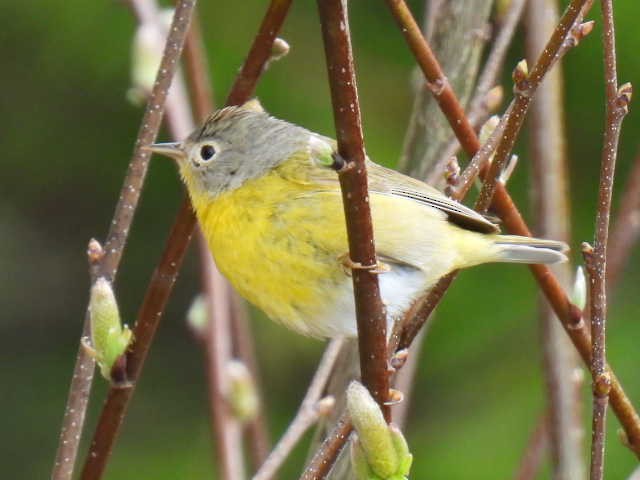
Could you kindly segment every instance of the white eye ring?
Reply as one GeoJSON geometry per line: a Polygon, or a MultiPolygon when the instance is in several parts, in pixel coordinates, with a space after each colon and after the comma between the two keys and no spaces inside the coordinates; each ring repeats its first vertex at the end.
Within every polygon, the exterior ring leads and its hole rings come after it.
{"type": "Polygon", "coordinates": [[[206,162],[210,161],[217,153],[217,149],[215,145],[210,143],[204,143],[199,149],[198,153],[199,161],[206,162]]]}

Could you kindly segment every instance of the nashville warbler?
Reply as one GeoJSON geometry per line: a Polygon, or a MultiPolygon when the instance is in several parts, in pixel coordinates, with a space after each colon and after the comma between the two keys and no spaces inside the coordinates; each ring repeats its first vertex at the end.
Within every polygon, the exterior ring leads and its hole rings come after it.
{"type": "MultiPolygon", "coordinates": [[[[239,293],[273,319],[302,334],[320,337],[353,336],[357,335],[352,282],[345,260],[348,248],[340,188],[335,167],[337,146],[334,140],[268,115],[255,99],[241,106],[228,107],[215,112],[183,142],[151,145],[150,150],[175,159],[217,266],[239,293]]],[[[453,270],[489,262],[541,263],[548,264],[566,260],[564,243],[547,240],[497,234],[498,228],[489,220],[424,183],[367,160],[370,201],[377,253],[385,271],[379,275],[381,296],[386,305],[389,323],[398,318],[441,277],[453,270]]]]}

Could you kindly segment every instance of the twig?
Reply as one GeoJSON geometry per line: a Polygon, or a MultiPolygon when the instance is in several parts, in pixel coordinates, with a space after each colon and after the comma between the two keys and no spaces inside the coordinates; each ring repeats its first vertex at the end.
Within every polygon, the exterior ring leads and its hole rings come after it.
{"type": "Polygon", "coordinates": [[[199,18],[196,14],[192,20],[185,44],[183,56],[185,68],[189,85],[189,91],[193,108],[193,116],[196,122],[204,121],[207,115],[212,112],[214,106],[212,84],[208,72],[208,67],[207,56],[204,48],[199,18]]]}
{"type": "Polygon", "coordinates": [[[544,454],[548,447],[549,439],[549,426],[550,420],[548,414],[541,415],[535,428],[529,439],[526,449],[518,469],[513,480],[534,480],[537,476],[543,460],[544,454]]]}
{"type": "MultiPolygon", "coordinates": [[[[198,247],[200,258],[203,290],[209,319],[204,337],[209,394],[211,429],[214,438],[215,454],[223,478],[244,478],[241,426],[231,413],[226,401],[229,381],[227,373],[227,367],[232,357],[230,335],[230,299],[231,289],[214,264],[202,233],[198,230],[198,247]]],[[[206,58],[198,32],[190,28],[185,43],[186,64],[192,86],[192,93],[196,121],[203,120],[207,113],[213,111],[213,105],[206,66],[206,58]]],[[[166,119],[173,138],[178,141],[184,138],[194,129],[193,114],[190,109],[185,86],[181,76],[177,75],[166,105],[166,119]]],[[[158,7],[153,0],[129,0],[129,4],[140,23],[148,28],[156,28],[159,40],[163,36],[162,27],[159,23],[158,7]]],[[[198,20],[195,14],[192,20],[198,20]]]]}
{"type": "Polygon", "coordinates": [[[235,417],[227,400],[230,389],[228,371],[228,366],[232,356],[230,305],[230,287],[217,269],[212,259],[204,238],[200,232],[198,240],[201,269],[201,281],[206,299],[207,313],[206,348],[210,414],[212,430],[215,434],[215,459],[219,465],[221,478],[227,480],[240,480],[244,478],[244,468],[241,426],[235,417]]]}
{"type": "Polygon", "coordinates": [[[345,444],[349,439],[353,427],[350,419],[347,413],[343,413],[337,421],[333,429],[324,440],[301,475],[300,480],[321,480],[325,478],[333,466],[335,460],[345,444]]]}
{"type": "MultiPolygon", "coordinates": [[[[217,290],[224,289],[229,294],[219,300],[224,306],[224,318],[218,320],[229,326],[224,329],[230,331],[234,351],[231,355],[241,359],[248,369],[255,383],[257,396],[260,394],[258,370],[255,359],[253,343],[247,321],[245,309],[240,298],[211,262],[206,243],[201,231],[198,231],[198,245],[203,271],[207,270],[211,273],[212,283],[208,298],[214,298],[217,290]]],[[[195,15],[185,44],[184,55],[186,69],[190,84],[191,101],[196,121],[203,121],[214,108],[211,84],[208,73],[206,54],[204,50],[198,17],[195,15]]],[[[226,433],[227,430],[237,431],[238,425],[228,416],[225,421],[215,422],[212,429],[219,438],[217,445],[226,445],[223,452],[218,453],[219,458],[235,458],[235,461],[220,462],[224,472],[239,471],[240,460],[239,455],[241,445],[235,433],[226,433]],[[228,437],[234,438],[233,442],[220,441],[228,437]]],[[[262,463],[268,454],[269,440],[264,411],[262,405],[255,417],[248,421],[247,426],[251,455],[256,467],[262,463]]],[[[212,420],[216,415],[218,401],[211,397],[210,406],[212,420]]],[[[221,365],[223,369],[216,377],[221,379],[222,384],[226,383],[224,379],[228,357],[221,365]]],[[[216,341],[210,328],[208,346],[216,341]]],[[[179,139],[184,138],[189,132],[173,136],[179,139]]],[[[210,287],[203,281],[205,291],[210,287]]],[[[228,477],[223,474],[223,479],[228,477]]],[[[212,329],[219,333],[218,329],[212,329]]]]}
{"type": "Polygon", "coordinates": [[[260,371],[255,356],[255,351],[252,333],[249,327],[249,319],[246,305],[236,292],[232,292],[231,299],[231,319],[232,337],[234,345],[234,355],[242,361],[247,367],[254,382],[256,393],[259,398],[259,409],[255,416],[247,422],[246,431],[249,447],[249,455],[255,471],[265,462],[270,450],[270,440],[267,422],[265,415],[266,409],[264,403],[263,390],[260,380],[260,371]]]}
{"type": "MultiPolygon", "coordinates": [[[[486,41],[490,38],[489,27],[492,0],[458,0],[441,2],[428,1],[428,15],[433,27],[428,37],[440,61],[441,69],[447,73],[447,81],[458,96],[462,105],[466,105],[473,92],[481,62],[482,52],[486,41]]],[[[403,171],[417,178],[437,178],[437,187],[443,184],[442,165],[437,163],[441,158],[445,164],[456,151],[445,157],[444,153],[448,144],[458,144],[447,119],[443,116],[427,82],[416,78],[413,83],[415,92],[413,105],[398,167],[403,171]]]]}
{"type": "MultiPolygon", "coordinates": [[[[127,388],[110,388],[97,425],[81,476],[82,480],[99,480],[104,471],[129,402],[133,393],[136,381],[140,373],[161,316],[178,273],[178,267],[184,257],[188,242],[177,243],[169,241],[152,277],[140,310],[138,314],[133,336],[135,340],[134,346],[127,356],[127,375],[132,385],[127,388]]],[[[182,237],[189,238],[195,225],[195,217],[187,214],[191,211],[190,203],[184,202],[178,214],[178,219],[170,231],[169,239],[182,237]]]]}
{"type": "MultiPolygon", "coordinates": [[[[389,7],[420,67],[426,78],[428,87],[433,94],[456,136],[464,147],[469,145],[478,143],[475,132],[469,122],[463,122],[459,120],[465,118],[464,110],[458,101],[447,79],[429,45],[424,38],[420,29],[404,0],[386,0],[389,7]]],[[[479,145],[474,149],[478,149],[479,145]]]]}
{"type": "Polygon", "coordinates": [[[253,476],[253,480],[270,480],[281,466],[297,443],[308,429],[319,419],[323,412],[317,409],[328,379],[332,371],[344,342],[341,337],[330,341],[322,357],[297,413],[285,432],[256,474],[253,476]]]}
{"type": "Polygon", "coordinates": [[[557,56],[570,34],[574,26],[579,20],[583,5],[588,0],[574,0],[569,5],[530,73],[527,71],[526,64],[519,63],[514,72],[514,97],[512,112],[506,119],[505,132],[498,143],[493,161],[484,178],[484,184],[475,208],[482,213],[488,210],[496,188],[496,179],[506,162],[510,156],[518,134],[521,128],[532,98],[533,94],[552,65],[558,60],[557,56]]]}
{"type": "Polygon", "coordinates": [[[618,280],[633,247],[640,235],[640,152],[635,157],[631,171],[628,175],[627,183],[620,202],[619,211],[614,222],[612,231],[610,235],[607,251],[607,286],[609,294],[618,280]]]}
{"type": "Polygon", "coordinates": [[[577,45],[593,29],[593,22],[581,24],[582,19],[592,4],[592,0],[574,0],[567,8],[530,74],[523,70],[524,65],[520,66],[519,78],[514,89],[516,96],[503,115],[496,130],[501,132],[499,137],[493,137],[479,149],[464,146],[466,152],[474,157],[460,177],[459,185],[454,196],[459,199],[464,197],[470,188],[476,176],[481,172],[483,178],[488,174],[492,181],[486,182],[480,197],[480,206],[485,208],[489,205],[495,189],[495,178],[508,159],[527,112],[530,101],[545,75],[556,62],[572,47],[577,45]],[[495,149],[496,154],[491,168],[485,167],[495,149]],[[508,133],[502,135],[503,130],[508,133]],[[500,156],[497,155],[500,148],[500,156]]]}
{"type": "Polygon", "coordinates": [[[386,350],[386,312],[381,300],[376,270],[377,262],[373,238],[373,228],[368,198],[367,175],[359,106],[353,62],[346,2],[342,0],[318,0],[318,4],[331,92],[339,154],[345,162],[345,166],[338,171],[343,199],[349,245],[349,254],[352,264],[352,275],[356,307],[361,373],[363,383],[381,407],[387,420],[390,421],[390,410],[387,402],[389,385],[386,350]]]}
{"type": "MultiPolygon", "coordinates": [[[[559,63],[547,76],[539,88],[532,104],[529,131],[533,172],[533,209],[536,213],[537,232],[540,236],[570,242],[570,211],[568,191],[568,169],[566,156],[562,69],[559,63]]],[[[583,459],[582,397],[580,367],[575,349],[547,303],[541,297],[539,303],[542,335],[545,377],[547,390],[548,416],[547,432],[550,438],[552,468],[554,477],[566,480],[582,480],[585,476],[585,463],[583,459]]],[[[526,49],[528,58],[535,58],[539,55],[558,20],[559,15],[556,0],[540,0],[528,3],[526,19],[526,49]]],[[[572,275],[569,262],[551,267],[566,289],[572,275]]]]}
{"type": "MultiPolygon", "coordinates": [[[[562,287],[549,268],[543,265],[531,265],[530,268],[547,299],[565,328],[585,363],[590,364],[591,358],[591,341],[589,333],[585,328],[580,311],[569,300],[562,287]]],[[[567,9],[541,57],[548,68],[558,59],[554,52],[566,51],[566,44],[574,44],[591,30],[591,24],[579,24],[569,29],[569,18],[576,20],[582,17],[591,5],[590,0],[574,0],[567,9]],[[557,32],[564,32],[569,41],[557,32]]],[[[614,374],[609,369],[612,384],[610,398],[611,404],[626,432],[630,447],[640,457],[640,418],[614,374]]],[[[504,186],[498,183],[495,187],[495,193],[492,206],[510,232],[522,236],[531,236],[531,233],[504,186]]],[[[472,154],[476,151],[479,143],[474,131],[470,144],[465,142],[469,137],[459,136],[463,148],[472,154]]],[[[424,39],[414,39],[411,44],[420,49],[422,56],[429,56],[430,50],[424,39]],[[425,49],[420,48],[421,41],[426,45],[425,49]]],[[[468,123],[464,116],[455,118],[455,112],[460,112],[461,108],[454,108],[451,112],[456,124],[468,123]]],[[[420,311],[425,320],[430,311],[427,307],[438,302],[425,301],[425,308],[420,311]]],[[[536,65],[533,71],[539,76],[545,73],[536,65]]],[[[407,22],[416,23],[407,9],[407,22]]],[[[406,27],[405,37],[410,32],[415,32],[414,28],[406,27]]],[[[403,334],[404,341],[410,343],[411,337],[403,334]]],[[[433,296],[441,296],[443,292],[436,290],[433,296]]],[[[401,347],[406,348],[406,343],[401,342],[401,347]]],[[[427,63],[436,62],[435,57],[427,63]]]]}
{"type": "Polygon", "coordinates": [[[613,185],[620,133],[622,122],[627,113],[632,91],[631,84],[625,84],[618,87],[615,44],[615,33],[612,0],[602,0],[601,4],[603,20],[603,42],[605,73],[606,119],[603,143],[599,188],[598,206],[596,218],[594,247],[584,246],[585,265],[589,274],[589,291],[592,343],[591,371],[593,379],[593,406],[590,480],[599,480],[603,479],[605,440],[606,414],[611,386],[606,359],[605,339],[607,314],[606,273],[607,247],[613,185]]]}
{"type": "MultiPolygon", "coordinates": [[[[570,302],[562,287],[549,268],[543,265],[530,265],[530,269],[544,294],[586,364],[590,364],[591,354],[591,339],[582,319],[582,312],[570,302]]],[[[640,458],[640,418],[613,372],[608,366],[611,382],[610,400],[612,407],[625,431],[629,446],[640,458]]],[[[410,321],[402,333],[393,332],[390,341],[390,355],[396,343],[401,348],[407,348],[443,295],[457,272],[453,272],[441,279],[425,298],[419,300],[415,321],[410,321]]],[[[517,235],[532,236],[520,213],[503,185],[497,183],[492,205],[508,230],[517,235]]],[[[404,2],[397,0],[387,0],[391,7],[400,9],[397,18],[406,37],[417,35],[421,38],[411,38],[411,45],[419,52],[421,57],[432,55],[404,2]]],[[[342,424],[331,433],[316,453],[314,469],[322,465],[327,472],[346,439],[344,432],[349,430],[342,424]]],[[[563,16],[562,25],[556,29],[550,43],[556,46],[548,52],[563,50],[564,41],[558,43],[557,30],[565,30],[564,23],[568,15],[573,16],[577,4],[581,4],[579,15],[583,16],[591,4],[591,0],[573,1],[563,16]]],[[[474,130],[470,127],[464,130],[472,132],[471,137],[459,136],[463,148],[472,155],[477,151],[480,145],[474,130]]],[[[456,117],[456,112],[463,112],[453,94],[451,100],[459,105],[449,113],[455,125],[469,124],[465,116],[456,117]]],[[[583,28],[584,24],[569,32],[572,44],[587,33],[591,27],[583,28]]],[[[424,62],[430,64],[437,61],[433,57],[424,62]]],[[[549,60],[548,67],[552,65],[556,60],[549,60]]],[[[305,478],[324,478],[320,476],[309,476],[305,478]]],[[[465,195],[457,195],[458,199],[465,195]]]]}
{"type": "MultiPolygon", "coordinates": [[[[110,389],[95,432],[90,453],[87,457],[82,478],[86,480],[99,479],[105,467],[134,388],[152,339],[175,281],[196,222],[189,201],[185,199],[170,234],[160,261],[148,286],[138,317],[134,334],[136,341],[129,355],[129,378],[132,382],[132,387],[128,389],[110,389]]],[[[262,71],[262,67],[270,55],[271,45],[281,27],[292,0],[272,0],[244,65],[228,97],[228,104],[238,104],[249,98],[262,71]]]]}
{"type": "Polygon", "coordinates": [[[479,78],[474,96],[470,103],[467,116],[473,124],[475,116],[482,116],[482,113],[486,111],[484,105],[487,94],[491,88],[495,86],[503,66],[504,60],[525,7],[527,0],[512,0],[509,5],[509,9],[505,16],[500,30],[496,37],[479,78]]]}
{"type": "MultiPolygon", "coordinates": [[[[135,144],[133,154],[104,246],[105,254],[101,261],[100,275],[113,282],[115,278],[137,206],[148,167],[149,153],[141,148],[152,143],[156,138],[161,122],[168,91],[177,67],[176,59],[179,58],[195,1],[185,0],[175,11],[171,34],[167,40],[161,63],[141,124],[135,144]]],[[[63,421],[60,438],[52,475],[52,480],[68,480],[72,477],[86,414],[93,375],[94,362],[80,345],[78,352],[63,421]]],[[[89,316],[87,311],[85,317],[82,338],[90,334],[89,316]]]]}

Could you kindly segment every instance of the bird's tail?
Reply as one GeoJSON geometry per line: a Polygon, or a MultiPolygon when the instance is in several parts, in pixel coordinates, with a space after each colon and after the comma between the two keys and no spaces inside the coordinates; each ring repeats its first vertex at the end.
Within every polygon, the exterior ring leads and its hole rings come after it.
{"type": "Polygon", "coordinates": [[[501,235],[496,235],[494,244],[498,249],[498,258],[493,261],[515,263],[538,264],[552,264],[567,261],[566,253],[569,247],[563,242],[519,236],[501,235]]]}

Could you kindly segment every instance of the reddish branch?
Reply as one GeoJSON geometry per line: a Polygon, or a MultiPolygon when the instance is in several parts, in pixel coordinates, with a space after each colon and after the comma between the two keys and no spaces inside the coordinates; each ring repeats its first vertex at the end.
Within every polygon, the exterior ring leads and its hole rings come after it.
{"type": "Polygon", "coordinates": [[[502,70],[503,65],[508,49],[511,44],[517,26],[522,16],[527,0],[512,0],[509,5],[509,9],[502,22],[501,28],[493,44],[477,83],[476,91],[468,109],[468,116],[472,125],[479,121],[474,118],[480,115],[486,111],[485,100],[490,89],[494,87],[502,70]]]}
{"type": "MultiPolygon", "coordinates": [[[[454,94],[446,85],[446,81],[431,50],[404,1],[400,0],[386,0],[431,86],[439,86],[432,90],[464,149],[470,155],[474,155],[480,148],[479,141],[454,94]]],[[[561,285],[547,266],[531,264],[530,268],[542,291],[586,364],[591,364],[591,338],[582,319],[582,312],[570,302],[561,285]]],[[[580,24],[579,20],[591,5],[591,0],[573,0],[567,8],[539,60],[544,67],[535,66],[529,79],[535,86],[539,83],[546,72],[570,46],[575,44],[591,30],[591,24],[580,24]]],[[[613,408],[626,433],[629,446],[640,457],[640,418],[611,369],[607,366],[611,382],[610,400],[613,408]]],[[[394,333],[390,342],[399,342],[399,348],[405,348],[410,344],[441,298],[455,276],[455,271],[439,281],[426,298],[413,308],[416,321],[410,320],[398,339],[394,333]]],[[[531,232],[502,183],[495,183],[495,192],[492,196],[492,208],[502,220],[507,230],[517,235],[531,236],[531,232]]],[[[342,424],[340,430],[336,429],[324,443],[314,457],[314,466],[323,466],[329,469],[335,459],[335,455],[347,439],[344,433],[346,427],[342,424]]],[[[514,143],[515,139],[503,140],[502,156],[508,157],[511,148],[504,148],[514,143]]],[[[505,136],[517,134],[521,126],[515,122],[505,136]]],[[[525,112],[521,111],[513,114],[521,125],[525,112]]],[[[482,177],[488,176],[488,167],[484,164],[480,171],[482,177]]],[[[324,477],[305,473],[304,479],[324,477]]],[[[462,198],[466,191],[456,197],[462,198]]]]}
{"type": "Polygon", "coordinates": [[[350,418],[345,412],[338,420],[332,430],[324,440],[301,475],[300,480],[320,480],[326,478],[343,446],[349,439],[353,427],[350,418]]]}
{"type": "MultiPolygon", "coordinates": [[[[132,386],[127,389],[110,389],[97,426],[89,455],[87,457],[83,473],[82,480],[93,480],[101,478],[127,408],[152,340],[170,294],[196,223],[189,201],[185,199],[170,234],[160,261],[151,279],[139,313],[134,332],[135,343],[128,357],[128,373],[132,386]]],[[[238,104],[248,99],[252,94],[263,67],[270,55],[271,46],[283,22],[292,0],[273,0],[261,25],[245,63],[228,98],[228,104],[238,104]]]]}
{"type": "Polygon", "coordinates": [[[640,152],[635,157],[631,171],[628,176],[626,187],[620,202],[620,208],[614,223],[613,229],[610,235],[607,251],[607,284],[609,293],[623,271],[632,248],[640,235],[640,152]]]}
{"type": "Polygon", "coordinates": [[[263,464],[269,454],[271,444],[265,411],[264,398],[262,394],[263,390],[260,380],[260,369],[256,360],[254,342],[250,328],[247,308],[244,302],[237,293],[232,292],[231,319],[232,337],[234,345],[234,356],[240,359],[247,367],[254,382],[256,392],[259,398],[259,409],[254,418],[248,420],[246,427],[246,434],[250,459],[255,471],[263,464]]]}
{"type": "MultiPolygon", "coordinates": [[[[128,236],[148,168],[149,152],[141,148],[154,142],[161,123],[168,91],[177,68],[177,61],[181,52],[195,2],[186,0],[179,5],[173,18],[171,33],[166,43],[160,66],[141,124],[135,144],[134,150],[104,246],[104,254],[100,264],[99,275],[114,281],[128,236]]],[[[52,480],[67,480],[72,477],[89,398],[94,367],[94,360],[80,347],[78,352],[64,417],[58,449],[52,474],[52,480]]],[[[82,338],[90,334],[88,312],[85,317],[82,338]]]]}
{"type": "Polygon", "coordinates": [[[618,146],[622,121],[627,113],[631,95],[631,84],[625,84],[618,89],[615,43],[615,35],[612,0],[602,0],[604,61],[605,71],[606,117],[601,163],[599,196],[596,218],[594,247],[583,248],[587,270],[589,274],[589,291],[592,343],[591,371],[593,379],[593,404],[591,461],[590,476],[591,480],[599,480],[603,479],[605,440],[606,414],[611,386],[611,382],[606,361],[606,350],[605,343],[607,308],[606,285],[606,261],[613,185],[618,146]]]}
{"type": "MultiPolygon", "coordinates": [[[[531,107],[528,130],[531,148],[533,207],[538,228],[536,232],[539,236],[570,242],[570,225],[569,180],[565,140],[566,136],[563,91],[563,77],[561,65],[557,65],[547,76],[539,88],[531,107]]],[[[566,480],[582,480],[585,476],[585,462],[583,453],[582,400],[582,375],[577,375],[580,361],[574,348],[546,301],[541,297],[539,303],[544,372],[547,394],[548,418],[545,431],[550,437],[551,463],[554,477],[566,480]]],[[[526,25],[526,49],[528,58],[535,58],[540,54],[558,20],[559,14],[556,0],[539,0],[527,4],[526,25]]],[[[569,262],[551,267],[566,289],[572,274],[569,262]]]]}
{"type": "Polygon", "coordinates": [[[338,153],[344,160],[344,165],[338,172],[342,193],[347,229],[357,316],[360,362],[362,380],[383,410],[388,422],[390,418],[390,409],[385,403],[388,397],[389,383],[387,368],[386,341],[386,312],[381,300],[376,270],[377,266],[368,193],[364,146],[352,53],[346,2],[342,0],[318,0],[332,100],[338,145],[338,153]]]}
{"type": "Polygon", "coordinates": [[[538,475],[543,459],[548,447],[549,429],[550,420],[548,414],[541,415],[535,428],[528,441],[527,448],[513,480],[534,480],[538,475]]]}

